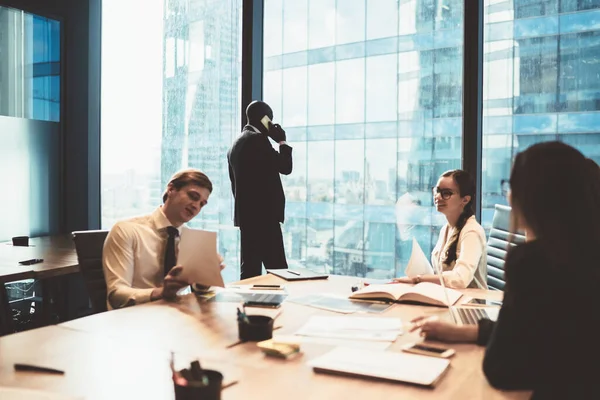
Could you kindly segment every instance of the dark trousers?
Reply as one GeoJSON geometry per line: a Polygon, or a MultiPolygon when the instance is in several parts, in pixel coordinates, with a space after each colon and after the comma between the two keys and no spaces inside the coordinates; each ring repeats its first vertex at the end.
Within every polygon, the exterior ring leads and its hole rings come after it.
{"type": "Polygon", "coordinates": [[[283,240],[280,223],[275,222],[241,227],[240,229],[241,237],[241,279],[245,279],[261,275],[263,262],[266,269],[284,269],[288,268],[283,244],[283,240]]]}

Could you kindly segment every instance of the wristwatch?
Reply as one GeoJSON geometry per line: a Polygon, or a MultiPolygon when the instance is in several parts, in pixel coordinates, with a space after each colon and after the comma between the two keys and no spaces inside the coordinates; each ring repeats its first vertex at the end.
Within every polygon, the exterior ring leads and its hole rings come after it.
{"type": "Polygon", "coordinates": [[[417,275],[417,276],[413,278],[413,283],[417,284],[421,282],[422,282],[422,277],[421,275],[417,275]]]}

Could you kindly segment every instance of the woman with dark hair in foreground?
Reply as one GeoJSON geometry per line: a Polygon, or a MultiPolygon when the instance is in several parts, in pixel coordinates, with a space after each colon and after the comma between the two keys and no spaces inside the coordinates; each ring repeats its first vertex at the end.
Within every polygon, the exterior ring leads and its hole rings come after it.
{"type": "Polygon", "coordinates": [[[429,339],[451,342],[476,342],[487,347],[483,364],[484,373],[492,386],[500,389],[533,390],[533,398],[572,399],[600,399],[600,363],[600,343],[596,329],[600,324],[600,267],[598,257],[600,249],[600,170],[597,164],[586,158],[577,150],[561,142],[547,142],[534,145],[516,156],[511,175],[509,201],[512,207],[512,230],[522,229],[526,232],[527,242],[508,251],[505,266],[506,283],[503,304],[496,322],[481,320],[476,326],[459,326],[443,322],[434,317],[414,319],[411,331],[421,328],[421,335],[429,339]]]}

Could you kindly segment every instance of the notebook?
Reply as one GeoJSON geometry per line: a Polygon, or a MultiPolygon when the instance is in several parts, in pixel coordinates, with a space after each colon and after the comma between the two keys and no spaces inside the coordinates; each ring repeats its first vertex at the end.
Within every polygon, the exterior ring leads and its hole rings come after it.
{"type": "Polygon", "coordinates": [[[304,268],[295,268],[293,269],[268,269],[267,272],[289,281],[307,280],[322,279],[326,279],[330,276],[327,274],[320,274],[304,268]]]}
{"type": "Polygon", "coordinates": [[[413,302],[444,307],[454,305],[462,295],[461,292],[451,289],[446,288],[446,293],[444,287],[433,283],[426,282],[423,282],[413,285],[398,283],[392,283],[380,285],[370,285],[353,293],[348,297],[351,299],[356,299],[379,300],[399,302],[413,302]]]}
{"type": "Polygon", "coordinates": [[[344,375],[367,377],[389,381],[404,382],[426,386],[434,386],[439,380],[450,365],[450,361],[447,359],[423,356],[414,354],[354,348],[337,347],[324,355],[308,362],[315,372],[330,373],[344,375]]]}

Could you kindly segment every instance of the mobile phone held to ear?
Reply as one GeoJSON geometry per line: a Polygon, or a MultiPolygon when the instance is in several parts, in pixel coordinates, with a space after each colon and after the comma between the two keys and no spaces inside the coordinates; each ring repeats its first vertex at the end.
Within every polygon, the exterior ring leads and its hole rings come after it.
{"type": "Polygon", "coordinates": [[[443,358],[448,358],[455,354],[455,350],[453,349],[440,346],[436,345],[420,343],[409,343],[402,346],[402,350],[406,352],[428,356],[443,358]]]}
{"type": "Polygon", "coordinates": [[[270,128],[270,124],[271,120],[266,114],[261,120],[261,122],[265,127],[268,131],[270,128]]]}

